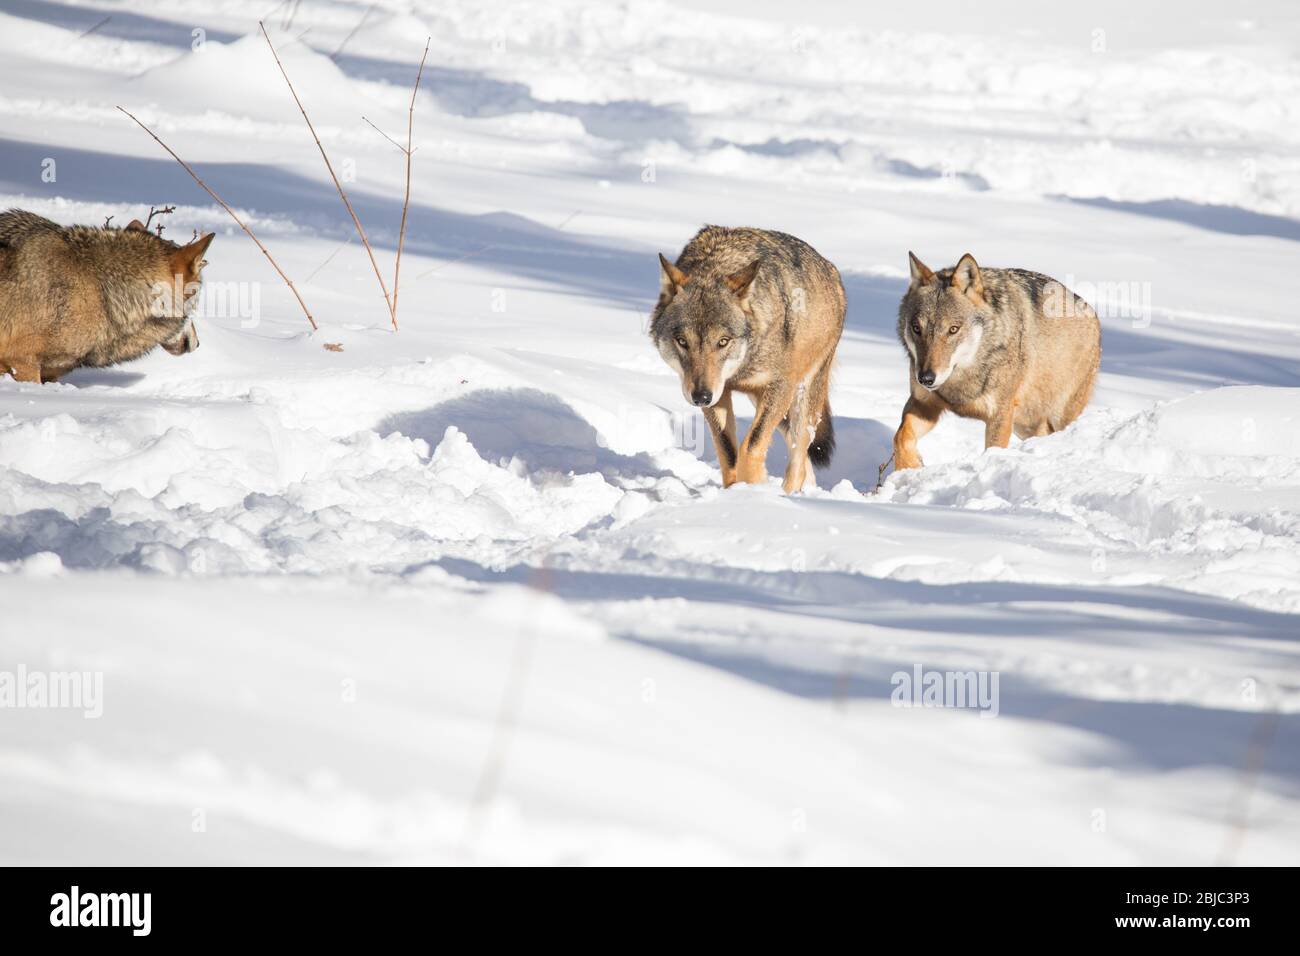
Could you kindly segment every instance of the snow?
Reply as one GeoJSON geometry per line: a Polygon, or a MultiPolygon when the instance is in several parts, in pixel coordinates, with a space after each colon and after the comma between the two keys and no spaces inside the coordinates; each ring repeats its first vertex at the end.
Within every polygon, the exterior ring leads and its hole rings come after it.
{"type": "Polygon", "coordinates": [[[245,0],[14,2],[0,10],[0,208],[23,207],[64,222],[123,222],[168,202],[168,236],[213,229],[205,302],[198,352],[73,373],[53,386],[0,381],[0,672],[102,673],[104,711],[0,707],[0,859],[13,863],[1289,863],[1300,846],[1300,322],[1285,289],[1300,238],[1300,21],[1287,3],[1257,4],[1248,21],[1212,2],[1190,3],[1174,22],[1104,2],[1094,18],[999,0],[975,18],[945,0],[927,18],[836,3],[806,4],[793,24],[777,3],[498,4],[303,0],[294,17],[245,0]],[[851,309],[831,392],[840,450],[813,490],[720,486],[708,432],[645,336],[661,252],[674,253],[703,221],[768,226],[805,237],[843,271],[851,309]],[[971,250],[983,264],[1028,267],[1097,291],[1105,348],[1097,398],[1065,432],[984,452],[980,424],[948,418],[920,443],[927,467],[877,480],[906,394],[906,358],[892,331],[910,248],[937,268],[971,250]],[[361,117],[400,141],[423,39],[433,37],[415,118],[414,182],[397,332],[317,151],[255,25],[261,15],[388,271],[398,236],[404,157],[361,117]],[[1000,675],[996,718],[966,709],[892,706],[895,675],[919,668],[1000,675]],[[249,221],[302,292],[322,328],[315,333],[261,253],[117,105],[139,115],[249,221]]]}

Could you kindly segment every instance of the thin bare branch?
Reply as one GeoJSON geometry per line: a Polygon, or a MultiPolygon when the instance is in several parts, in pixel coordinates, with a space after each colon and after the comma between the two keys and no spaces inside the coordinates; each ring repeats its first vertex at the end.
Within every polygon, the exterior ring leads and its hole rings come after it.
{"type": "Polygon", "coordinates": [[[443,262],[418,275],[416,279],[424,279],[441,271],[445,268],[478,256],[497,248],[498,243],[491,243],[483,246],[478,249],[473,251],[443,262]]]}
{"type": "Polygon", "coordinates": [[[890,458],[878,466],[878,479],[874,491],[878,492],[884,484],[886,471],[889,466],[894,460],[894,456],[892,453],[890,458]]]}
{"type": "Polygon", "coordinates": [[[389,136],[386,133],[367,118],[363,116],[362,119],[382,136],[386,139],[401,151],[405,153],[407,150],[389,136]]]}
{"type": "Polygon", "coordinates": [[[555,226],[553,228],[557,231],[562,231],[566,225],[583,212],[580,210],[576,210],[571,213],[563,220],[555,226]]]}
{"type": "Polygon", "coordinates": [[[90,35],[98,30],[112,19],[111,15],[106,16],[84,32],[78,35],[77,39],[80,39],[90,35]]]}
{"type": "Polygon", "coordinates": [[[263,20],[268,19],[282,8],[290,0],[280,0],[282,1],[266,13],[262,15],[259,19],[263,20]]]}
{"type": "Polygon", "coordinates": [[[329,173],[344,204],[348,211],[369,258],[382,291],[389,311],[391,320],[396,328],[396,319],[393,302],[386,285],[363,227],[353,207],[334,170],[326,152],[276,52],[263,23],[259,22],[259,26],[281,72],[319,150],[329,173]]]}
{"type": "Polygon", "coordinates": [[[336,51],[330,57],[331,60],[335,60],[342,54],[345,47],[366,22],[377,5],[377,3],[372,3],[358,23],[353,28],[345,37],[336,51]]]}
{"type": "Polygon", "coordinates": [[[325,268],[341,250],[350,244],[354,236],[350,235],[345,241],[337,246],[317,268],[304,280],[304,284],[309,284],[321,270],[325,268]]]}
{"type": "Polygon", "coordinates": [[[123,108],[119,106],[117,108],[143,129],[147,133],[187,171],[200,187],[216,201],[257,245],[275,270],[286,283],[297,300],[313,329],[318,327],[304,301],[292,282],[276,262],[264,245],[223,199],[215,193],[191,167],[135,116],[123,108]]]}
{"type": "Polygon", "coordinates": [[[301,0],[294,0],[292,7],[287,12],[287,16],[282,22],[282,30],[286,32],[292,27],[293,21],[296,17],[300,6],[301,0]]]}
{"type": "Polygon", "coordinates": [[[392,307],[393,329],[397,330],[397,312],[400,266],[406,228],[410,198],[413,136],[413,114],[416,99],[431,40],[429,36],[421,60],[408,111],[408,133],[406,150],[406,174],[405,191],[395,261],[392,307]]]}
{"type": "MultiPolygon", "coordinates": [[[[149,214],[144,224],[144,229],[147,231],[155,216],[160,216],[171,214],[175,212],[175,206],[171,206],[155,207],[151,205],[149,214]]],[[[163,229],[161,218],[157,227],[157,234],[161,237],[163,229]]]]}

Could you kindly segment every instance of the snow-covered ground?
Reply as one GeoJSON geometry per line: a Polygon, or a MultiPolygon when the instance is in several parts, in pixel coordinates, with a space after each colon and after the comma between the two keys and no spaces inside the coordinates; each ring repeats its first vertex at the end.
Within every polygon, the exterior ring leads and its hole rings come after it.
{"type": "Polygon", "coordinates": [[[924,16],[851,4],[705,4],[360,0],[0,0],[0,209],[18,205],[67,223],[125,222],[167,202],[169,236],[213,229],[200,349],[36,386],[0,381],[0,676],[83,672],[102,682],[98,718],[75,708],[0,708],[0,858],[7,862],[820,862],[1285,863],[1300,851],[1300,322],[1290,289],[1300,252],[1300,19],[1291,3],[1185,3],[1176,18],[1112,1],[1064,16],[1045,3],[929,4],[924,16]],[[721,490],[706,430],[645,336],[659,265],[704,222],[773,227],[805,237],[842,269],[851,304],[832,393],[840,450],[814,490],[788,498],[772,485],[721,490]],[[937,268],[971,250],[983,264],[1032,268],[1066,281],[1105,311],[1101,386],[1087,413],[1064,433],[983,453],[980,424],[948,419],[920,444],[928,467],[877,481],[907,389],[905,356],[892,331],[910,248],[937,268]],[[264,20],[391,278],[404,178],[403,155],[367,123],[400,140],[424,37],[433,39],[415,114],[414,180],[396,333],[345,211],[256,26],[264,20]],[[997,673],[992,707],[896,707],[899,673],[997,673]],[[242,212],[301,290],[321,327],[316,333],[258,250],[118,105],[133,111],[242,212]]]}

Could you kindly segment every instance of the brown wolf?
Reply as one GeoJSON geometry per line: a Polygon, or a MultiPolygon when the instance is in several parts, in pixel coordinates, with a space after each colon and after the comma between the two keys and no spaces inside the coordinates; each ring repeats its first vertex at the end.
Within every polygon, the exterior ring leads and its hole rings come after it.
{"type": "Polygon", "coordinates": [[[661,255],[662,279],[660,298],[652,314],[651,336],[664,360],[679,373],[686,401],[701,407],[715,441],[724,487],[736,482],[761,483],[767,480],[765,461],[774,430],[780,428],[790,452],[782,488],[789,494],[802,488],[808,475],[808,462],[819,468],[829,465],[835,445],[828,393],[831,368],[845,319],[846,299],[838,269],[802,240],[780,232],[708,225],[686,244],[674,265],[661,255]],[[755,418],[743,442],[738,445],[731,393],[744,392],[755,403],[755,418]]]}
{"type": "Polygon", "coordinates": [[[969,253],[954,267],[934,272],[909,252],[911,283],[899,307],[898,335],[910,358],[910,393],[893,443],[896,469],[921,467],[916,441],[929,431],[945,411],[986,422],[985,447],[1007,447],[1012,431],[1020,438],[1045,435],[1062,429],[1078,417],[1092,395],[1101,355],[1101,325],[1092,307],[1060,283],[1041,274],[1017,269],[981,269],[969,253]]]}
{"type": "Polygon", "coordinates": [[[198,293],[204,254],[214,236],[210,233],[182,247],[148,231],[136,220],[124,229],[78,226],[64,227],[27,211],[11,210],[0,215],[0,374],[9,370],[18,381],[49,382],[80,366],[101,367],[139,358],[160,344],[174,355],[184,354],[198,347],[197,333],[187,313],[198,293]]]}

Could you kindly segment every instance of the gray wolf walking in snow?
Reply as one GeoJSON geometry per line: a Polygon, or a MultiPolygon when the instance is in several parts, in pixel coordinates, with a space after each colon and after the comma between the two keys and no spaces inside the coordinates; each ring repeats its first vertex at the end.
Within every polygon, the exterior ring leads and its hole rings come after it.
{"type": "Polygon", "coordinates": [[[662,279],[660,297],[652,315],[650,334],[664,361],[679,374],[685,400],[702,409],[716,445],[724,487],[738,482],[761,483],[767,481],[766,456],[775,430],[780,430],[790,451],[782,488],[788,493],[800,490],[807,479],[809,462],[820,469],[830,463],[835,443],[828,393],[831,369],[845,320],[846,298],[838,269],[806,243],[785,233],[751,228],[731,228],[709,225],[700,230],[686,245],[674,264],[661,255],[662,279]],[[756,412],[747,436],[738,444],[732,393],[740,392],[752,399],[756,412]]]}
{"type": "Polygon", "coordinates": [[[900,470],[923,465],[916,445],[946,411],[985,422],[985,447],[1006,447],[1013,431],[1020,439],[1050,434],[1067,426],[1079,416],[1092,395],[1101,355],[1101,325],[1093,308],[1059,282],[1041,274],[1018,269],[982,269],[968,253],[953,267],[934,272],[909,252],[911,283],[900,304],[897,332],[910,360],[910,391],[894,441],[895,467],[900,470]]]}

